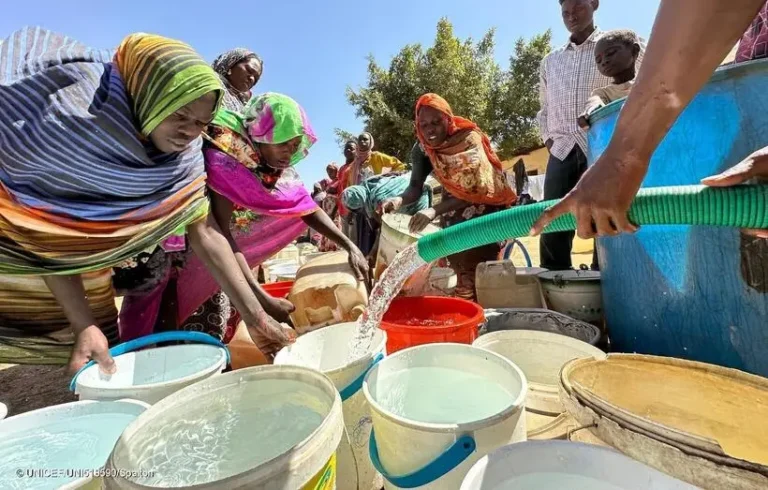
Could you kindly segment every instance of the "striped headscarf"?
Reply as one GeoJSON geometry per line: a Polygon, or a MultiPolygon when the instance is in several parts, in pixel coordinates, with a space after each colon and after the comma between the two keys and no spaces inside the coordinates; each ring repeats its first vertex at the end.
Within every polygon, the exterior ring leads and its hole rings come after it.
{"type": "Polygon", "coordinates": [[[212,64],[212,68],[219,76],[222,82],[227,89],[222,102],[222,107],[229,110],[239,112],[250,99],[251,93],[243,93],[234,88],[228,81],[228,75],[230,70],[236,65],[241,62],[252,58],[256,59],[263,68],[263,61],[257,54],[250,50],[245,48],[235,48],[218,56],[212,64]]]}
{"type": "Polygon", "coordinates": [[[180,153],[162,154],[144,137],[166,117],[207,92],[223,90],[214,71],[186,45],[166,38],[144,34],[130,35],[121,45],[113,62],[113,52],[91,49],[70,38],[41,28],[24,28],[0,42],[0,96],[0,250],[0,273],[27,274],[74,273],[111,267],[154,245],[207,213],[204,166],[200,138],[180,153]]]}
{"type": "Polygon", "coordinates": [[[147,136],[168,116],[187,104],[212,91],[219,91],[219,100],[223,91],[221,84],[213,71],[191,47],[178,41],[151,34],[138,33],[127,36],[118,48],[115,57],[115,62],[123,78],[126,90],[130,97],[133,112],[139,122],[142,135],[147,136]]]}

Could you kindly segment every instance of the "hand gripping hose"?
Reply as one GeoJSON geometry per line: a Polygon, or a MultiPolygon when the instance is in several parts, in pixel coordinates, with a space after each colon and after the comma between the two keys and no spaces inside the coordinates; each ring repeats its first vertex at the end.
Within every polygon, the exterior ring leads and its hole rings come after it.
{"type": "MultiPolygon", "coordinates": [[[[684,186],[649,188],[640,191],[630,207],[629,220],[636,225],[689,225],[768,229],[768,185],[745,185],[726,188],[713,188],[702,186],[684,186]]],[[[531,227],[544,211],[558,201],[545,201],[539,203],[516,207],[471,220],[423,237],[418,240],[418,251],[421,258],[428,263],[443,257],[488,244],[508,239],[528,236],[531,227]]],[[[546,228],[545,233],[575,230],[576,226],[574,215],[569,213],[556,219],[546,228]]]]}

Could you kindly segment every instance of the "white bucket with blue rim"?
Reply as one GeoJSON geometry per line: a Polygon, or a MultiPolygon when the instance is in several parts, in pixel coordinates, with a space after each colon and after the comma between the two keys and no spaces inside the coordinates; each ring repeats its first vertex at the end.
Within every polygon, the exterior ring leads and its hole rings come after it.
{"type": "Polygon", "coordinates": [[[129,398],[153,404],[187,386],[221,373],[229,363],[229,354],[225,345],[210,335],[199,332],[175,331],[154,334],[129,341],[112,348],[110,352],[116,363],[116,373],[106,376],[92,360],[78,372],[71,381],[70,389],[78,395],[80,400],[115,400],[129,398]],[[160,342],[191,342],[186,344],[144,349],[160,342]]]}
{"type": "Polygon", "coordinates": [[[499,355],[481,348],[459,344],[428,344],[400,351],[377,364],[368,374],[363,385],[363,391],[370,405],[373,424],[369,445],[370,460],[385,479],[385,488],[391,490],[416,488],[426,490],[457,489],[474,463],[497,448],[527,439],[524,413],[527,382],[521,370],[510,361],[499,355]]]}
{"type": "Polygon", "coordinates": [[[294,365],[311,368],[323,373],[333,382],[341,396],[346,433],[342,439],[338,449],[337,488],[341,490],[381,490],[383,483],[382,477],[371,464],[368,452],[368,445],[371,428],[370,410],[362,390],[363,381],[368,372],[384,358],[386,343],[386,332],[376,329],[370,350],[358,358],[350,359],[351,343],[360,324],[353,322],[325,327],[299,337],[295,343],[284,348],[277,354],[274,361],[274,365],[294,365]]]}
{"type": "Polygon", "coordinates": [[[114,401],[82,401],[56,405],[16,415],[0,421],[0,489],[62,490],[81,489],[101,489],[103,468],[118,439],[126,427],[148,408],[148,404],[132,400],[114,401]]]}

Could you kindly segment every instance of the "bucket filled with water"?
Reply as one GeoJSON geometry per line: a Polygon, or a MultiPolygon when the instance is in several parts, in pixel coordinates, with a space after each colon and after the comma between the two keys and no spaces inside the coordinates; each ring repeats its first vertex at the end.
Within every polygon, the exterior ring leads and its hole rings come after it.
{"type": "Polygon", "coordinates": [[[461,486],[460,490],[555,490],[559,489],[576,490],[695,490],[693,486],[675,479],[612,450],[591,445],[559,441],[531,441],[504,447],[481,459],[469,472],[461,486]]]}
{"type": "Polygon", "coordinates": [[[337,480],[339,489],[380,490],[383,484],[382,479],[371,463],[368,452],[368,447],[371,425],[368,404],[362,392],[363,377],[384,357],[386,335],[382,330],[376,330],[370,349],[362,355],[351,358],[351,343],[358,327],[358,323],[345,323],[323,328],[299,337],[295,343],[282,349],[275,358],[275,365],[299,365],[317,370],[329,377],[339,391],[341,397],[346,431],[338,450],[338,465],[337,480]]]}
{"type": "Polygon", "coordinates": [[[508,360],[487,350],[461,344],[433,344],[407,349],[385,359],[375,366],[366,377],[363,389],[371,408],[373,428],[369,442],[370,459],[385,479],[385,488],[390,490],[404,488],[435,489],[457,488],[473,464],[488,453],[507,444],[525,440],[526,435],[524,411],[527,383],[521,370],[508,360]]]}
{"type": "Polygon", "coordinates": [[[483,309],[475,303],[458,298],[446,297],[398,297],[393,301],[383,317],[380,328],[387,332],[387,353],[391,354],[405,348],[432,343],[456,343],[471,344],[477,337],[479,328],[485,320],[483,309]]]}
{"type": "Polygon", "coordinates": [[[72,379],[71,388],[82,400],[117,400],[127,398],[138,400],[152,404],[189,385],[221,373],[228,363],[228,351],[223,344],[209,335],[198,332],[183,332],[179,331],[149,335],[119,345],[110,350],[116,364],[117,370],[113,375],[106,375],[92,362],[87,365],[72,379]],[[157,343],[183,341],[197,343],[137,350],[157,343]]]}
{"type": "Polygon", "coordinates": [[[107,469],[118,476],[105,481],[107,489],[147,489],[174,488],[245,489],[282,490],[287,489],[330,490],[336,487],[336,451],[343,433],[342,405],[338,391],[326,376],[311,369],[295,366],[259,366],[223,374],[192,385],[166,398],[150,408],[123,432],[108,460],[107,469]]]}
{"type": "Polygon", "coordinates": [[[100,477],[93,472],[103,467],[122,431],[150,406],[144,403],[131,400],[109,402],[83,401],[57,405],[17,415],[0,421],[0,489],[100,488],[100,477]]]}
{"type": "Polygon", "coordinates": [[[568,431],[578,425],[567,415],[559,397],[559,375],[562,368],[568,361],[585,357],[602,359],[607,356],[598,348],[570,337],[554,333],[524,330],[508,330],[491,333],[478,338],[473,345],[495,352],[519,366],[525,375],[530,387],[526,402],[526,422],[529,437],[565,438],[568,431]]]}
{"type": "Polygon", "coordinates": [[[718,366],[673,358],[626,354],[611,354],[602,359],[586,358],[571,361],[564,366],[560,375],[561,398],[567,409],[581,425],[590,427],[590,431],[602,440],[631,457],[680,479],[704,488],[768,489],[768,382],[765,378],[718,366]]]}

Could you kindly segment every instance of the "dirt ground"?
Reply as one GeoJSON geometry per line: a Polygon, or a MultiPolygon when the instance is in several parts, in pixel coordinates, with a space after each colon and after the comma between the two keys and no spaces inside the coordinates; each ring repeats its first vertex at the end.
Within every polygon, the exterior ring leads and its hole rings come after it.
{"type": "Polygon", "coordinates": [[[0,401],[8,406],[8,417],[47,406],[76,401],[76,396],[68,390],[71,377],[66,374],[64,366],[39,366],[0,364],[0,401]]]}
{"type": "MultiPolygon", "coordinates": [[[[69,389],[70,376],[66,374],[65,366],[36,366],[0,364],[0,401],[8,406],[9,416],[18,414],[52,405],[76,401],[76,397],[69,389]]],[[[577,238],[574,243],[573,265],[577,267],[582,264],[591,265],[592,255],[592,242],[581,240],[577,238]]],[[[524,244],[530,255],[534,266],[539,265],[539,253],[538,238],[525,237],[519,240],[524,244]]],[[[525,262],[521,251],[516,250],[512,257],[513,262],[518,266],[524,266],[525,262]]],[[[119,308],[122,299],[118,298],[117,303],[119,308]]]]}

